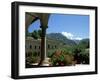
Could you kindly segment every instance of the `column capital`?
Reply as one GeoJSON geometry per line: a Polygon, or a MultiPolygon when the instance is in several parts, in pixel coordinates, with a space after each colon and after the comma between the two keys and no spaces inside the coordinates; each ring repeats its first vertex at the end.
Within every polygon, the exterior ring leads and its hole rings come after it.
{"type": "Polygon", "coordinates": [[[40,28],[45,29],[49,28],[47,27],[49,26],[42,26],[41,24],[40,28]]]}

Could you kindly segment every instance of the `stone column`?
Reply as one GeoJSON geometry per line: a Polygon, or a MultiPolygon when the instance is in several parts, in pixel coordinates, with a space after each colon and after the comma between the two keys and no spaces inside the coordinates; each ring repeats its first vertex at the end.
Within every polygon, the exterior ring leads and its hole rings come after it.
{"type": "Polygon", "coordinates": [[[46,63],[48,63],[46,51],[46,28],[48,27],[42,27],[41,25],[42,30],[41,43],[41,59],[39,65],[40,66],[48,66],[48,64],[46,63]]]}

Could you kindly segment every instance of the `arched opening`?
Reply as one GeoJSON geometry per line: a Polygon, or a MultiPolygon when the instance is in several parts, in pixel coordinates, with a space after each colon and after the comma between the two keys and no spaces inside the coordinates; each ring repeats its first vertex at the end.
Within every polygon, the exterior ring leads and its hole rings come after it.
{"type": "MultiPolygon", "coordinates": [[[[48,26],[48,24],[49,14],[42,13],[38,13],[26,12],[25,16],[25,20],[26,24],[25,23],[26,33],[26,40],[27,38],[26,43],[28,40],[30,44],[31,42],[32,46],[30,46],[30,49],[33,49],[31,50],[33,54],[35,50],[36,52],[37,50],[38,54],[42,54],[40,56],[40,63],[39,61],[38,65],[43,65],[46,58],[46,35],[45,37],[46,33],[46,29],[48,26]],[[41,47],[43,48],[40,48],[41,47]],[[39,51],[41,52],[38,52],[39,51]]],[[[34,57],[33,58],[34,60],[34,57]]]]}

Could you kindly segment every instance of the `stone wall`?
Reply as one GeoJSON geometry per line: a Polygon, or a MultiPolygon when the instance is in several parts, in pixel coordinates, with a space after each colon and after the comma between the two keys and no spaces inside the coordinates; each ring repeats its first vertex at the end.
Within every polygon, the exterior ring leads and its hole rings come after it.
{"type": "MultiPolygon", "coordinates": [[[[27,37],[25,41],[25,52],[27,53],[31,52],[35,52],[38,53],[39,56],[41,53],[41,39],[35,40],[37,39],[33,39],[32,37],[27,37]]],[[[57,49],[61,46],[59,42],[51,40],[46,40],[46,52],[49,53],[49,51],[52,51],[57,49]]]]}

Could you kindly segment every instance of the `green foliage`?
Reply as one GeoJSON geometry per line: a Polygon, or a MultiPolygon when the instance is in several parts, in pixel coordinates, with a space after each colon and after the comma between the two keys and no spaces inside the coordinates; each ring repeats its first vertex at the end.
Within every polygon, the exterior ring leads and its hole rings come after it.
{"type": "Polygon", "coordinates": [[[27,30],[26,35],[28,37],[34,37],[32,38],[37,39],[41,38],[42,34],[42,30],[41,29],[39,30],[35,30],[31,33],[30,34],[27,30]]]}
{"type": "Polygon", "coordinates": [[[83,48],[89,48],[89,39],[83,39],[83,41],[82,39],[78,45],[78,47],[82,49],[83,48]]]}
{"type": "Polygon", "coordinates": [[[88,64],[89,64],[89,47],[88,49],[86,48],[80,48],[77,46],[73,51],[74,57],[76,61],[77,59],[77,63],[88,64]]]}
{"type": "Polygon", "coordinates": [[[26,55],[26,61],[28,64],[35,63],[40,60],[39,59],[37,52],[32,51],[34,52],[29,52],[27,57],[26,55]]]}
{"type": "Polygon", "coordinates": [[[59,55],[61,56],[56,57],[58,56],[53,56],[51,59],[52,65],[62,65],[60,64],[66,65],[65,60],[63,55],[59,55]]]}
{"type": "Polygon", "coordinates": [[[49,50],[47,54],[47,55],[50,59],[53,55],[55,51],[55,49],[51,49],[53,50],[49,50]]]}
{"type": "Polygon", "coordinates": [[[32,57],[34,57],[38,56],[37,52],[32,51],[34,52],[32,52],[32,57]]]}
{"type": "Polygon", "coordinates": [[[32,31],[32,36],[34,39],[38,39],[39,37],[38,33],[35,29],[33,33],[32,31]]]}
{"type": "Polygon", "coordinates": [[[83,65],[84,64],[89,64],[89,49],[86,49],[80,53],[83,65]]]}
{"type": "Polygon", "coordinates": [[[41,39],[42,34],[42,30],[38,30],[39,39],[40,37],[41,39]]]}
{"type": "Polygon", "coordinates": [[[66,46],[59,48],[66,54],[72,54],[73,55],[74,46],[66,46]]]}
{"type": "Polygon", "coordinates": [[[34,63],[38,60],[37,59],[36,57],[27,57],[27,59],[26,59],[29,64],[34,63]]]}
{"type": "Polygon", "coordinates": [[[56,66],[59,65],[57,66],[62,65],[71,65],[73,60],[73,55],[70,54],[65,52],[64,50],[64,52],[60,51],[62,52],[57,54],[56,52],[52,54],[54,55],[51,57],[51,61],[53,66],[56,66]]]}
{"type": "Polygon", "coordinates": [[[80,48],[76,47],[73,51],[74,55],[77,54],[78,54],[83,50],[80,48]]]}
{"type": "Polygon", "coordinates": [[[32,37],[32,33],[26,32],[26,37],[32,37]]]}

